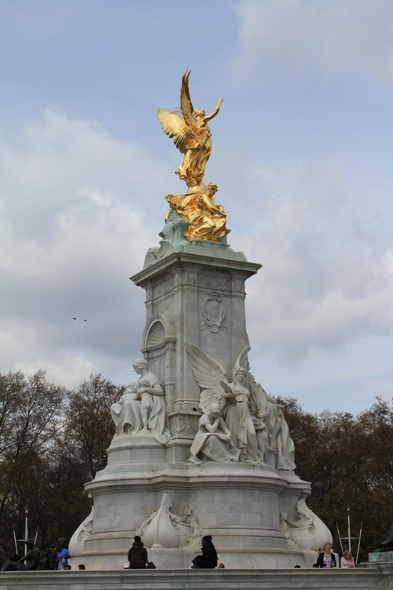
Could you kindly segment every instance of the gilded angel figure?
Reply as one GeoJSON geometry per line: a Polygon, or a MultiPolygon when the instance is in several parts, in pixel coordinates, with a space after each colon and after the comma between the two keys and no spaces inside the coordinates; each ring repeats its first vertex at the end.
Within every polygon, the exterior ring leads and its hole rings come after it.
{"type": "Polygon", "coordinates": [[[173,137],[176,146],[184,156],[176,173],[180,179],[184,180],[189,188],[189,192],[206,191],[203,178],[207,162],[212,150],[211,131],[207,123],[218,114],[223,101],[221,97],[217,106],[210,115],[206,115],[204,110],[195,110],[190,97],[189,82],[190,71],[187,69],[182,78],[182,83],[180,91],[180,106],[181,116],[169,110],[162,108],[158,109],[157,116],[165,133],[171,138],[173,137]]]}
{"type": "Polygon", "coordinates": [[[224,369],[220,363],[216,361],[197,347],[186,343],[186,348],[194,376],[202,390],[200,400],[200,407],[204,413],[209,412],[212,404],[219,404],[226,424],[231,434],[233,442],[236,448],[240,449],[240,461],[250,463],[262,463],[258,447],[257,437],[253,419],[250,412],[250,390],[243,385],[248,373],[248,362],[247,355],[250,347],[244,348],[237,359],[233,368],[233,382],[229,383],[224,369]]]}

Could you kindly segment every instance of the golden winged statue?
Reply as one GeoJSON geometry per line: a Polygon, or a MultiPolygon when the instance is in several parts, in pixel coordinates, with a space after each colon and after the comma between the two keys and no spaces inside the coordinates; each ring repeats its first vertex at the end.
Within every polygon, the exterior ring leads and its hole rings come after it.
{"type": "Polygon", "coordinates": [[[224,99],[220,98],[217,106],[211,114],[206,116],[205,110],[194,110],[189,91],[189,77],[191,72],[187,69],[182,78],[182,83],[180,91],[180,106],[181,116],[174,112],[163,108],[158,109],[157,115],[163,130],[170,138],[174,138],[175,145],[184,156],[176,173],[180,178],[185,181],[191,192],[196,192],[200,190],[206,190],[203,180],[206,165],[212,150],[211,132],[208,124],[218,113],[224,99]]]}
{"type": "Polygon", "coordinates": [[[158,109],[157,116],[165,133],[174,140],[175,145],[184,156],[176,172],[180,179],[184,180],[189,188],[186,195],[168,195],[166,199],[172,209],[176,210],[190,225],[184,235],[187,240],[198,239],[216,242],[225,234],[226,215],[222,206],[215,204],[214,194],[219,190],[215,183],[211,183],[206,187],[203,181],[206,165],[212,150],[211,131],[207,123],[218,114],[223,101],[221,97],[217,106],[211,114],[206,116],[205,110],[195,110],[191,100],[189,88],[189,77],[191,72],[187,69],[182,78],[182,83],[180,91],[180,109],[181,115],[163,108],[158,109]]]}

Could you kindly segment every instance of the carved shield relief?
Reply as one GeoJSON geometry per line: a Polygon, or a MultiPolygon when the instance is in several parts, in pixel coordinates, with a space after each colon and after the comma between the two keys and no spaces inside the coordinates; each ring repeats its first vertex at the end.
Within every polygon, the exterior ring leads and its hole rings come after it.
{"type": "Polygon", "coordinates": [[[212,333],[217,333],[221,331],[227,332],[227,328],[224,322],[226,315],[226,308],[220,297],[220,293],[214,292],[208,294],[208,296],[202,304],[203,318],[201,325],[201,329],[209,328],[212,333]]]}

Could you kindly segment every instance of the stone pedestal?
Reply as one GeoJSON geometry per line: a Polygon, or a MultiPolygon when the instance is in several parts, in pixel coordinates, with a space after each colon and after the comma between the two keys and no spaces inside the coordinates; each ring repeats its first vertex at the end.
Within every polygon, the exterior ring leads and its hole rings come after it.
{"type": "Polygon", "coordinates": [[[391,563],[393,568],[393,551],[377,551],[375,552],[369,553],[369,562],[372,563],[385,563],[389,562],[391,563]]]}
{"type": "Polygon", "coordinates": [[[171,440],[161,445],[148,432],[114,437],[108,452],[108,464],[85,489],[94,498],[94,513],[76,532],[70,544],[70,551],[75,561],[86,563],[87,569],[118,569],[124,564],[134,535],[149,530],[148,537],[157,539],[148,549],[149,557],[160,568],[189,568],[192,557],[198,552],[202,535],[212,535],[220,559],[230,568],[311,566],[316,560],[316,549],[332,539],[324,524],[303,504],[310,491],[309,484],[301,480],[290,470],[277,469],[277,448],[269,447],[265,463],[258,464],[210,461],[205,456],[199,466],[188,461],[201,414],[200,403],[201,388],[195,378],[185,344],[193,345],[220,364],[231,382],[236,359],[249,344],[245,318],[245,281],[258,271],[262,265],[248,262],[243,254],[230,249],[224,236],[219,243],[184,240],[186,223],[172,210],[162,233],[160,246],[148,251],[143,270],[132,277],[133,282],[146,290],[146,325],[142,338],[141,350],[148,363],[149,370],[157,376],[164,388],[167,417],[171,440]],[[292,528],[285,522],[296,521],[292,528]]]}
{"type": "Polygon", "coordinates": [[[376,570],[390,576],[390,582],[393,589],[393,551],[377,551],[369,554],[369,561],[361,564],[361,566],[376,570]]]}
{"type": "Polygon", "coordinates": [[[169,588],[217,590],[235,590],[241,589],[268,590],[306,589],[315,590],[393,590],[393,575],[358,568],[354,570],[340,569],[293,569],[287,570],[279,568],[275,570],[246,569],[236,570],[182,570],[176,569],[171,571],[155,570],[91,571],[51,572],[0,572],[0,590],[54,590],[129,590],[140,588],[152,590],[165,590],[169,588]]]}

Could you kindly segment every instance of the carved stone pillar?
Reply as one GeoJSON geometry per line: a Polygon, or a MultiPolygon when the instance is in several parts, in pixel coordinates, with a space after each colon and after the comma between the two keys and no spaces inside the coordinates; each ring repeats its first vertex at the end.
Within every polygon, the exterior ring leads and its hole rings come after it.
{"type": "Polygon", "coordinates": [[[213,258],[184,252],[175,252],[131,277],[135,284],[144,288],[146,292],[147,324],[142,340],[142,351],[148,360],[152,370],[159,375],[168,392],[167,405],[169,412],[183,411],[192,412],[198,410],[200,391],[192,373],[185,349],[185,342],[196,345],[217,360],[230,373],[234,363],[241,351],[248,343],[245,321],[245,281],[257,272],[261,265],[242,261],[213,258]],[[166,365],[158,360],[166,354],[166,365]]]}

